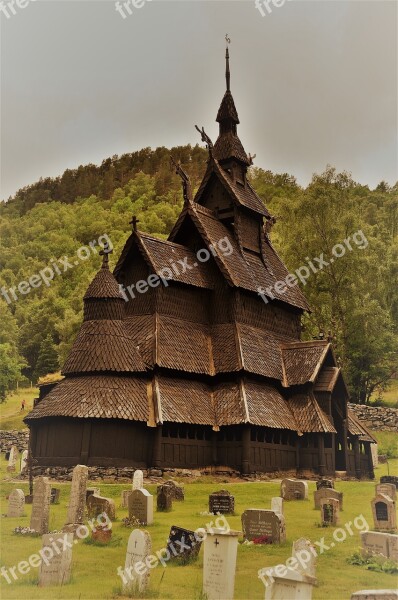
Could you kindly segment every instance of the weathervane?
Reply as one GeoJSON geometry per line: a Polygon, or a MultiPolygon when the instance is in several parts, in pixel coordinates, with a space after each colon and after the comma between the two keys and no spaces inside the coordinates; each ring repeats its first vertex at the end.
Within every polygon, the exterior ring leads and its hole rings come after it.
{"type": "Polygon", "coordinates": [[[228,47],[228,44],[231,44],[231,40],[228,35],[227,33],[225,37],[225,39],[228,47]]]}

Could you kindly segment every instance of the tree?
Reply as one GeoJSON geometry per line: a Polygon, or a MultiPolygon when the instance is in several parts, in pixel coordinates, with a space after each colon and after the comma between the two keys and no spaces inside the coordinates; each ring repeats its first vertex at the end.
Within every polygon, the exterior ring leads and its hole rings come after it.
{"type": "Polygon", "coordinates": [[[56,372],[59,368],[59,361],[56,349],[52,337],[49,333],[41,343],[37,362],[35,372],[35,379],[37,379],[41,376],[56,372]]]}
{"type": "Polygon", "coordinates": [[[4,344],[0,344],[0,402],[4,402],[5,399],[8,392],[16,388],[16,383],[21,379],[21,370],[24,365],[24,363],[16,353],[10,344],[6,343],[4,344]]]}

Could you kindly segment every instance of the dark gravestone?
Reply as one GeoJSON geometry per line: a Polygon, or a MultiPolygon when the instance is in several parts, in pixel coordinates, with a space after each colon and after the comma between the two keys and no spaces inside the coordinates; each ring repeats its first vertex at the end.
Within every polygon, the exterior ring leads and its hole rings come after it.
{"type": "Polygon", "coordinates": [[[10,455],[10,451],[7,451],[5,454],[5,458],[8,462],[10,455]]]}
{"type": "Polygon", "coordinates": [[[380,483],[390,483],[395,485],[396,489],[398,489],[398,476],[385,475],[380,478],[380,483]]]}
{"type": "Polygon", "coordinates": [[[334,484],[333,480],[324,478],[316,482],[316,489],[318,490],[324,488],[334,489],[334,484]]]}
{"type": "Polygon", "coordinates": [[[171,495],[172,499],[178,501],[184,501],[184,488],[181,486],[177,485],[174,481],[170,480],[158,486],[158,490],[164,489],[168,491],[171,495]]]}
{"type": "Polygon", "coordinates": [[[380,521],[388,521],[388,513],[387,504],[383,502],[380,501],[375,504],[376,516],[377,520],[380,521]]]}
{"type": "Polygon", "coordinates": [[[198,556],[202,542],[201,537],[195,536],[195,532],[181,528],[176,526],[172,526],[170,532],[167,544],[167,549],[170,553],[171,559],[183,563],[183,564],[194,559],[198,556]]]}
{"type": "Polygon", "coordinates": [[[51,488],[51,504],[59,503],[60,493],[60,489],[55,488],[51,488]]]}
{"type": "Polygon", "coordinates": [[[171,491],[169,489],[165,488],[166,489],[158,489],[157,494],[157,511],[163,512],[172,510],[172,502],[173,500],[171,491]]]}
{"type": "Polygon", "coordinates": [[[100,494],[100,489],[98,488],[86,488],[86,504],[89,497],[95,494],[99,496],[100,494]]]}
{"type": "Polygon", "coordinates": [[[283,515],[277,514],[273,511],[265,509],[248,509],[243,513],[241,518],[243,534],[246,540],[261,544],[270,544],[274,543],[278,544],[284,542],[286,538],[285,527],[285,523],[283,515]]]}
{"type": "Polygon", "coordinates": [[[235,505],[235,500],[233,496],[226,490],[220,490],[220,491],[213,493],[209,496],[209,512],[215,514],[219,513],[222,514],[229,514],[234,513],[235,505]]]}

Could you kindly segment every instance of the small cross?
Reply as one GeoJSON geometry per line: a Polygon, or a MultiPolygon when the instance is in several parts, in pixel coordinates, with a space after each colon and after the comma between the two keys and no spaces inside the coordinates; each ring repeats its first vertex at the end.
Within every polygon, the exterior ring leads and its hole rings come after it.
{"type": "Polygon", "coordinates": [[[103,268],[107,268],[109,264],[109,254],[113,253],[113,249],[110,249],[108,244],[105,244],[103,248],[99,253],[99,255],[103,257],[103,261],[102,266],[103,268]]]}
{"type": "Polygon", "coordinates": [[[217,537],[214,543],[216,546],[216,548],[219,544],[218,539],[217,541],[217,537]]]}
{"type": "Polygon", "coordinates": [[[136,231],[137,231],[137,224],[140,222],[135,215],[134,215],[131,222],[130,223],[132,226],[133,224],[133,230],[136,231]]]}

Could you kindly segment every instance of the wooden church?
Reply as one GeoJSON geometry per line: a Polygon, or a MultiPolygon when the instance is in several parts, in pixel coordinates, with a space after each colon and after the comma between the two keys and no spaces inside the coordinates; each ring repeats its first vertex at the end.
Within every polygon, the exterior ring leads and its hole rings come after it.
{"type": "Polygon", "coordinates": [[[376,440],[347,409],[347,388],[329,341],[300,341],[302,313],[310,309],[298,286],[273,287],[289,273],[270,242],[271,215],[246,178],[252,158],[247,155],[237,133],[239,118],[230,89],[229,53],[227,49],[226,90],[218,112],[219,136],[214,146],[203,129],[201,133],[209,152],[207,171],[196,195],[193,199],[189,179],[179,165],[176,169],[183,181],[185,203],[167,242],[137,231],[136,223],[112,275],[108,266],[108,254],[104,254],[102,266],[84,296],[84,321],[63,369],[64,379],[53,387],[43,387],[35,407],[25,420],[30,429],[32,454],[39,466],[72,466],[79,464],[110,467],[200,468],[229,467],[244,473],[311,472],[323,475],[344,471],[351,476],[373,476],[370,444],[376,440]]]}

